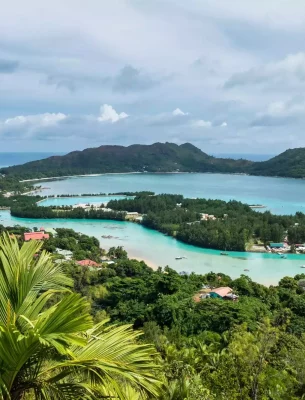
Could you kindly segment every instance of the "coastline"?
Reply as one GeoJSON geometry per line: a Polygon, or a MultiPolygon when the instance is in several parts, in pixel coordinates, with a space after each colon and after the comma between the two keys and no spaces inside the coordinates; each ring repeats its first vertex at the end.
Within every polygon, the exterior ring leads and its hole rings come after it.
{"type": "Polygon", "coordinates": [[[64,178],[81,177],[93,177],[107,175],[120,175],[139,174],[143,174],[143,172],[127,172],[123,173],[107,173],[93,174],[75,175],[59,176],[40,178],[35,178],[24,180],[19,181],[20,183],[25,182],[39,181],[46,180],[51,180],[55,179],[59,180],[64,178]]]}
{"type": "Polygon", "coordinates": [[[157,270],[159,266],[150,260],[146,258],[142,257],[136,256],[133,254],[129,252],[128,253],[128,257],[129,259],[133,259],[138,261],[142,261],[145,262],[146,265],[155,271],[157,270]]]}

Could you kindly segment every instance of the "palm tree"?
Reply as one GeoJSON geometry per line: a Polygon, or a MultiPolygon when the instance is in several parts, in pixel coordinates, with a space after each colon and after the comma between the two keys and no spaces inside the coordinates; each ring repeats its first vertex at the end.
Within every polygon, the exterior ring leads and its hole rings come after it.
{"type": "Polygon", "coordinates": [[[154,362],[155,352],[151,346],[138,344],[136,340],[140,333],[133,331],[130,326],[105,327],[105,321],[94,326],[90,312],[89,303],[81,296],[72,292],[68,287],[72,285],[72,280],[65,276],[60,265],[53,264],[51,255],[43,250],[37,258],[33,256],[41,250],[41,244],[34,241],[24,243],[20,249],[17,241],[4,234],[0,239],[0,399],[6,400],[43,399],[90,399],[107,398],[128,400],[130,391],[138,393],[140,398],[152,398],[158,396],[160,385],[156,363],[154,362]],[[52,305],[57,294],[61,293],[61,300],[52,305]]]}

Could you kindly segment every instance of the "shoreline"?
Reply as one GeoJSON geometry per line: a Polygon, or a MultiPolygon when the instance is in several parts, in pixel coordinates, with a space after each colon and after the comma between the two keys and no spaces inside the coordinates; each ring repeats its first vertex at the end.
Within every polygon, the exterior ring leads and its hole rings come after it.
{"type": "Polygon", "coordinates": [[[36,182],[48,180],[59,180],[68,178],[87,177],[94,177],[108,175],[119,175],[142,174],[212,174],[217,175],[215,174],[228,175],[240,175],[254,177],[274,178],[283,179],[305,180],[305,177],[295,177],[272,175],[257,175],[245,173],[223,172],[215,172],[185,171],[149,172],[147,171],[143,172],[137,171],[132,172],[110,172],[94,174],[82,174],[72,175],[58,176],[39,178],[33,178],[19,181],[20,183],[29,182],[36,182]]]}
{"type": "Polygon", "coordinates": [[[136,256],[133,254],[129,252],[127,252],[128,254],[128,259],[133,259],[138,261],[142,261],[146,263],[145,264],[153,270],[155,271],[157,270],[159,266],[152,261],[146,258],[138,256],[136,256]]]}

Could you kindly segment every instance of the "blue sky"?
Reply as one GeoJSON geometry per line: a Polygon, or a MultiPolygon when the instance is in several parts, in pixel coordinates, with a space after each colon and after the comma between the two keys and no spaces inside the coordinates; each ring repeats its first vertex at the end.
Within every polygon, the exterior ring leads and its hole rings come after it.
{"type": "Polygon", "coordinates": [[[108,144],[152,143],[158,141],[171,141],[179,144],[189,141],[209,153],[252,153],[273,154],[289,148],[305,146],[305,8],[302,0],[267,0],[256,2],[249,0],[153,0],[108,0],[66,1],[11,0],[2,5],[0,18],[0,151],[67,151],[108,144]]]}

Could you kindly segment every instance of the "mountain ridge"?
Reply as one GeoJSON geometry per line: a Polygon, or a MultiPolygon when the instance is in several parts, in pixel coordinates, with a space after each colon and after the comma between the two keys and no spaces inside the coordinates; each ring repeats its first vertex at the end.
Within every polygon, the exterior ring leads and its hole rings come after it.
{"type": "Polygon", "coordinates": [[[30,162],[20,165],[2,168],[1,173],[10,176],[14,176],[24,179],[37,179],[41,178],[105,173],[148,172],[199,172],[222,173],[238,173],[267,176],[281,176],[299,178],[305,177],[305,148],[289,149],[267,161],[257,162],[241,159],[219,158],[209,155],[190,143],[177,144],[168,142],[164,143],[158,142],[150,145],[133,144],[128,146],[114,145],[103,145],[99,147],[70,152],[65,155],[57,155],[44,159],[30,162]]]}

